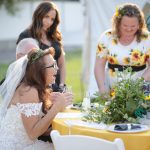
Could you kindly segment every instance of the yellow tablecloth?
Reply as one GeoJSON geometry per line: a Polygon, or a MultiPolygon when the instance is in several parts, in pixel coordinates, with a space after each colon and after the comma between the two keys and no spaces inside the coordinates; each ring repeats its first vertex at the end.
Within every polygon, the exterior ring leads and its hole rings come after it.
{"type": "Polygon", "coordinates": [[[55,118],[52,124],[52,128],[59,131],[62,135],[66,135],[69,134],[69,129],[71,134],[75,134],[86,135],[100,138],[112,141],[116,138],[121,138],[124,142],[126,150],[150,150],[150,130],[144,132],[136,133],[129,133],[131,134],[123,133],[114,133],[109,131],[96,129],[88,128],[87,127],[73,126],[70,127],[65,124],[64,121],[67,120],[68,120],[68,118],[62,119],[55,118]]]}

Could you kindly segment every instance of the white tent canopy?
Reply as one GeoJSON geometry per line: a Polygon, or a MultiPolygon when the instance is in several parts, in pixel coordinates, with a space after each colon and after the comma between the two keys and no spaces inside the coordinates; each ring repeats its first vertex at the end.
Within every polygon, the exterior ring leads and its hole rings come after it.
{"type": "Polygon", "coordinates": [[[106,29],[111,28],[111,18],[116,9],[117,6],[121,4],[129,2],[130,3],[134,3],[138,5],[142,10],[146,3],[150,3],[150,1],[148,0],[82,0],[85,9],[84,12],[85,17],[84,24],[85,36],[84,40],[85,42],[83,48],[83,60],[82,65],[83,63],[82,77],[83,81],[88,85],[88,92],[91,94],[95,93],[98,90],[96,82],[94,75],[94,66],[96,53],[96,49],[98,42],[99,37],[101,33],[105,31],[106,29]]]}

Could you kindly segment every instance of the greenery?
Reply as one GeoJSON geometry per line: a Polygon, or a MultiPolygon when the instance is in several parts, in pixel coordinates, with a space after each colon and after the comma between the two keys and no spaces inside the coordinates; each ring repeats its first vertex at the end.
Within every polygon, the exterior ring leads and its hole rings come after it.
{"type": "MultiPolygon", "coordinates": [[[[26,0],[0,0],[0,7],[4,6],[8,12],[10,14],[15,15],[16,12],[20,10],[19,9],[18,4],[26,0]]],[[[27,0],[30,1],[35,1],[33,0],[27,0]]]]}
{"type": "Polygon", "coordinates": [[[103,122],[107,124],[116,123],[122,123],[127,122],[138,123],[138,119],[144,117],[142,116],[146,114],[146,110],[149,109],[150,103],[149,103],[150,98],[149,96],[145,97],[143,87],[144,82],[143,78],[139,78],[135,80],[131,79],[131,74],[132,76],[131,70],[128,69],[123,71],[123,74],[118,74],[118,81],[115,85],[111,91],[109,95],[108,94],[104,94],[100,96],[98,96],[94,99],[93,100],[94,103],[97,103],[97,105],[93,105],[96,107],[90,108],[87,112],[87,114],[84,119],[88,120],[86,121],[90,121],[99,122],[97,123],[103,122]]]}
{"type": "Polygon", "coordinates": [[[8,64],[0,64],[0,82],[3,78],[4,79],[6,73],[7,67],[8,69],[8,64]]]}
{"type": "MultiPolygon", "coordinates": [[[[18,4],[22,2],[29,1],[37,1],[35,0],[0,0],[0,7],[4,6],[6,10],[7,10],[9,14],[13,15],[17,14],[15,13],[20,10],[19,7],[19,5],[18,4]]],[[[57,1],[80,1],[78,0],[54,0],[57,1]]]]}

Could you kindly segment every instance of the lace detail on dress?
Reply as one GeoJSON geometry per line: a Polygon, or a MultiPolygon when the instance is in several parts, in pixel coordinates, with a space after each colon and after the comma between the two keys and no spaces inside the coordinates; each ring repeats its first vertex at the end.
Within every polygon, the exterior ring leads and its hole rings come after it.
{"type": "Polygon", "coordinates": [[[19,108],[20,113],[24,114],[26,117],[29,117],[33,115],[33,116],[38,115],[40,114],[42,105],[42,101],[41,103],[29,103],[23,104],[17,103],[17,107],[19,108]]]}

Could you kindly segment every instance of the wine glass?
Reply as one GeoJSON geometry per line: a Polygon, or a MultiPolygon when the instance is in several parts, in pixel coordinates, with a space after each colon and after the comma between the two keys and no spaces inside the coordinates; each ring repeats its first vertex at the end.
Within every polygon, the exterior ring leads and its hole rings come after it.
{"type": "Polygon", "coordinates": [[[63,93],[67,92],[72,93],[72,86],[66,86],[63,91],[63,93]]]}
{"type": "MultiPolygon", "coordinates": [[[[72,93],[70,94],[74,93],[72,91],[72,86],[66,86],[63,92],[63,93],[67,92],[68,93],[72,93]]],[[[73,107],[73,104],[71,104],[66,107],[68,109],[69,109],[73,107]]]]}

